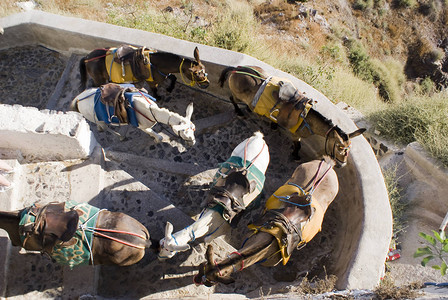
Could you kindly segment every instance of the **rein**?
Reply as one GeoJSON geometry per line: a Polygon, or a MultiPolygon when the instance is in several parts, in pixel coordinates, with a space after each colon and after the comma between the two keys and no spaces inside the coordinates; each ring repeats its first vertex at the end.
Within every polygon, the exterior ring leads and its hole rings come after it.
{"type": "Polygon", "coordinates": [[[233,73],[245,75],[247,75],[252,77],[257,78],[264,81],[267,78],[260,77],[263,75],[260,72],[253,68],[249,67],[238,67],[241,68],[245,68],[253,71],[259,75],[257,75],[247,72],[234,70],[234,71],[231,72],[233,73]]]}
{"type": "Polygon", "coordinates": [[[320,178],[318,181],[318,179],[321,169],[324,160],[321,160],[319,164],[318,169],[315,176],[311,187],[309,191],[310,192],[305,192],[303,188],[296,184],[292,182],[288,182],[288,185],[292,185],[300,189],[304,196],[305,194],[307,201],[310,203],[304,204],[295,203],[287,200],[291,199],[291,195],[283,196],[278,196],[274,194],[272,195],[275,197],[280,201],[294,205],[300,207],[310,206],[312,202],[312,195],[316,190],[325,177],[328,173],[332,167],[330,166],[323,174],[320,178]]]}

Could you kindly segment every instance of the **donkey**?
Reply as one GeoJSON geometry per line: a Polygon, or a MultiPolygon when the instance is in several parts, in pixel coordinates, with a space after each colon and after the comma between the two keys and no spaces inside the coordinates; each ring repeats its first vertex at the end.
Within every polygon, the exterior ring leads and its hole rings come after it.
{"type": "Polygon", "coordinates": [[[145,254],[145,249],[150,247],[152,243],[148,231],[140,222],[126,214],[118,212],[112,212],[92,206],[86,203],[77,203],[73,201],[55,202],[43,205],[36,203],[29,207],[10,212],[0,211],[0,227],[8,233],[13,246],[18,246],[31,251],[40,251],[48,255],[58,263],[72,267],[87,264],[98,265],[110,265],[127,266],[139,262],[145,254]]]}
{"type": "Polygon", "coordinates": [[[267,200],[263,216],[248,227],[253,230],[244,242],[240,250],[230,253],[225,260],[217,263],[214,259],[213,248],[209,244],[206,254],[206,262],[199,265],[199,272],[194,278],[195,283],[211,286],[217,283],[229,284],[235,281],[230,275],[235,272],[240,271],[258,262],[265,266],[275,266],[281,262],[284,266],[288,261],[294,249],[305,246],[320,230],[326,210],[337,195],[339,187],[337,175],[333,169],[334,161],[327,157],[321,160],[315,160],[299,165],[286,183],[275,191],[273,195],[267,200]]]}
{"type": "Polygon", "coordinates": [[[153,97],[138,90],[133,88],[133,85],[119,85],[110,83],[97,88],[89,88],[77,96],[70,105],[70,109],[79,112],[88,120],[97,124],[100,131],[105,129],[123,140],[125,137],[110,129],[106,124],[117,125],[127,125],[127,123],[122,123],[118,117],[122,114],[118,112],[115,105],[103,104],[104,92],[112,86],[111,90],[115,90],[115,94],[109,95],[112,100],[117,100],[119,96],[124,95],[123,104],[117,106],[126,108],[125,114],[128,118],[128,123],[142,130],[153,138],[156,143],[162,141],[163,137],[151,129],[158,122],[168,125],[175,134],[181,138],[190,146],[195,145],[195,125],[191,122],[191,118],[193,111],[193,101],[189,104],[186,110],[186,116],[184,117],[176,113],[163,108],[158,107],[153,97]]]}
{"type": "Polygon", "coordinates": [[[294,87],[287,79],[269,76],[262,68],[254,66],[241,66],[239,67],[229,67],[223,70],[220,76],[219,83],[222,88],[227,79],[232,96],[230,98],[238,115],[244,115],[238,106],[237,102],[243,102],[254,112],[269,119],[273,122],[287,129],[291,135],[294,142],[294,149],[292,155],[294,159],[299,160],[300,140],[314,134],[321,136],[325,138],[325,147],[324,152],[337,162],[337,166],[341,167],[345,165],[347,161],[352,138],[361,134],[365,131],[364,127],[351,133],[344,132],[341,128],[312,108],[314,101],[308,98],[294,87]]]}
{"type": "Polygon", "coordinates": [[[173,257],[177,251],[185,251],[190,249],[189,243],[202,236],[206,236],[207,240],[211,240],[214,233],[226,222],[230,223],[235,216],[248,207],[251,202],[260,194],[263,188],[265,179],[265,175],[270,159],[268,147],[261,132],[257,132],[251,137],[246,139],[237,146],[233,151],[230,158],[222,164],[215,175],[207,201],[208,205],[202,211],[198,220],[189,226],[173,234],[172,235],[173,227],[171,223],[167,222],[165,233],[165,237],[159,242],[160,246],[158,255],[159,259],[165,259],[173,257]]]}
{"type": "Polygon", "coordinates": [[[125,45],[115,48],[95,49],[80,60],[79,64],[81,79],[80,87],[82,91],[86,88],[87,74],[91,76],[96,87],[110,82],[121,83],[138,83],[147,82],[155,98],[160,99],[156,89],[167,77],[171,82],[166,91],[171,92],[174,88],[177,78],[171,73],[179,73],[184,83],[192,86],[196,85],[201,88],[205,89],[209,86],[209,82],[205,68],[199,57],[199,51],[197,47],[194,50],[194,60],[183,58],[177,55],[170,53],[159,52],[144,47],[141,48],[125,45]],[[131,68],[136,59],[139,64],[139,68],[131,68]],[[135,69],[140,70],[137,75],[135,69]],[[129,62],[126,61],[127,57],[129,62]]]}

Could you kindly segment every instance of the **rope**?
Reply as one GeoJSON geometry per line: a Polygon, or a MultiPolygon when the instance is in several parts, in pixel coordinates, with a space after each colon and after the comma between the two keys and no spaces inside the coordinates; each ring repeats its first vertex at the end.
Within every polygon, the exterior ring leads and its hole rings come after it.
{"type": "MultiPolygon", "coordinates": [[[[95,60],[100,58],[105,57],[108,55],[106,54],[99,56],[84,60],[85,63],[95,60]]],[[[105,49],[98,49],[101,50],[107,50],[105,49]]]]}
{"type": "Polygon", "coordinates": [[[189,86],[193,87],[195,83],[193,73],[192,71],[192,79],[189,84],[185,81],[182,70],[182,67],[185,60],[185,58],[183,58],[179,67],[179,72],[181,76],[182,80],[186,85],[191,85],[189,86]]]}

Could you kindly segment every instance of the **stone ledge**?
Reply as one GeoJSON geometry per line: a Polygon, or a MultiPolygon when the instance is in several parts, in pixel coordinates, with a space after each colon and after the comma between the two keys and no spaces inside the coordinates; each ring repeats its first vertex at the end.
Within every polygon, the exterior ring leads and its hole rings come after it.
{"type": "Polygon", "coordinates": [[[3,117],[0,121],[0,148],[20,150],[23,156],[28,160],[61,160],[87,158],[98,144],[86,121],[80,114],[73,112],[64,113],[47,110],[40,111],[36,108],[32,107],[24,107],[20,105],[0,105],[0,113],[3,117]]]}
{"type": "Polygon", "coordinates": [[[445,167],[438,161],[427,153],[423,148],[418,142],[413,142],[408,144],[405,151],[405,157],[421,167],[433,177],[438,178],[436,179],[444,181],[448,184],[448,169],[445,167]]]}

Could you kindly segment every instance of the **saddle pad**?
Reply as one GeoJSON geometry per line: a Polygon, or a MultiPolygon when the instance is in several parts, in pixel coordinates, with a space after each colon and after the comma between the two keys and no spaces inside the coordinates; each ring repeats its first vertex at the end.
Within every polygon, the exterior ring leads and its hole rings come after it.
{"type": "MultiPolygon", "coordinates": [[[[79,228],[74,235],[77,241],[74,245],[68,246],[56,245],[53,249],[51,256],[56,262],[63,265],[67,265],[71,268],[78,265],[88,265],[90,261],[90,252],[89,245],[92,246],[93,238],[93,233],[88,231],[83,231],[79,228]]],[[[73,207],[84,212],[84,214],[80,215],[78,224],[82,224],[87,227],[95,228],[98,215],[100,209],[85,203],[77,203],[73,201],[67,201],[65,205],[66,210],[70,209],[73,207]]]]}
{"type": "MultiPolygon", "coordinates": [[[[308,221],[305,223],[301,229],[302,232],[301,241],[306,243],[310,241],[321,229],[322,224],[325,212],[317,201],[311,201],[312,214],[308,221]]],[[[266,202],[265,207],[266,210],[277,209],[283,208],[285,206],[285,202],[280,201],[277,197],[288,196],[294,193],[298,193],[299,195],[303,195],[302,191],[298,187],[289,184],[285,184],[277,189],[268,199],[266,202]]]]}
{"type": "Polygon", "coordinates": [[[264,173],[259,170],[251,161],[247,160],[245,166],[243,165],[244,163],[243,158],[236,156],[231,156],[228,160],[220,164],[218,170],[215,174],[212,185],[213,186],[217,184],[218,180],[222,178],[222,174],[227,175],[232,168],[236,168],[240,169],[244,167],[248,168],[247,178],[249,181],[255,180],[257,184],[256,190],[258,191],[258,195],[262,191],[265,181],[265,177],[264,173]]]}
{"type": "MultiPolygon", "coordinates": [[[[124,64],[124,77],[123,72],[122,65],[114,61],[114,56],[117,48],[110,48],[107,52],[105,59],[105,64],[109,77],[109,81],[116,83],[127,83],[138,82],[139,80],[134,77],[130,64],[124,64]]],[[[154,81],[151,70],[151,62],[147,66],[150,76],[146,81],[154,81]]],[[[144,50],[145,55],[150,62],[150,53],[156,52],[153,50],[144,50]]],[[[136,46],[135,49],[139,49],[136,46]]]]}
{"type": "MultiPolygon", "coordinates": [[[[118,118],[114,116],[114,109],[112,106],[106,107],[106,105],[101,102],[101,90],[97,88],[94,98],[94,108],[97,119],[106,123],[107,124],[120,125],[118,118]]],[[[126,109],[128,116],[129,124],[135,127],[139,126],[137,119],[136,112],[133,108],[134,106],[134,96],[138,95],[139,96],[143,95],[149,99],[155,102],[155,98],[145,93],[133,92],[125,92],[125,97],[129,102],[132,108],[126,107],[126,109]]]]}
{"type": "MultiPolygon", "coordinates": [[[[260,96],[256,103],[255,107],[249,107],[257,114],[265,117],[276,123],[277,123],[277,119],[278,111],[274,111],[271,115],[271,110],[277,102],[271,94],[275,91],[279,91],[280,87],[279,85],[279,81],[290,82],[289,80],[282,78],[276,77],[272,77],[265,87],[263,92],[260,96]]],[[[304,119],[300,117],[297,124],[290,129],[289,128],[290,132],[295,133],[302,123],[304,119]]],[[[311,107],[311,105],[307,105],[304,113],[305,117],[311,107]]]]}
{"type": "MultiPolygon", "coordinates": [[[[78,228],[73,237],[76,239],[76,243],[70,246],[66,246],[56,245],[53,249],[51,256],[57,263],[70,266],[72,268],[78,265],[88,265],[90,261],[90,251],[88,245],[92,245],[93,237],[93,233],[87,231],[84,233],[78,228]]],[[[84,203],[79,203],[72,201],[67,201],[65,204],[65,210],[67,211],[76,206],[76,210],[81,210],[85,213],[81,215],[80,214],[78,224],[84,224],[89,227],[95,227],[99,210],[99,209],[88,204],[84,203]]],[[[19,226],[24,226],[31,223],[34,223],[36,218],[34,215],[29,213],[31,208],[31,207],[23,211],[20,219],[19,226]]],[[[26,236],[22,235],[20,237],[23,244],[26,236]]]]}

